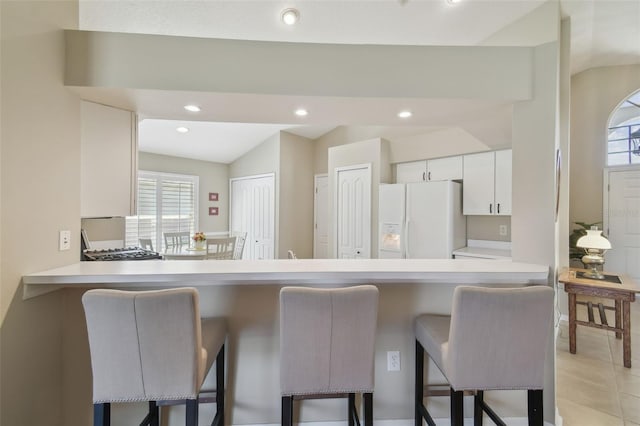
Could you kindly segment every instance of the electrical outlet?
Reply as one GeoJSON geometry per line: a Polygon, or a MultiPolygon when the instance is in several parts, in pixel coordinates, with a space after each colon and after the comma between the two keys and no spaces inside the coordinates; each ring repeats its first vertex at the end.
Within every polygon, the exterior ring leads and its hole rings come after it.
{"type": "Polygon", "coordinates": [[[499,235],[502,236],[507,236],[507,225],[499,225],[499,235]]]}
{"type": "Polygon", "coordinates": [[[390,371],[400,371],[401,369],[400,358],[400,352],[398,351],[388,351],[387,354],[387,370],[390,371]]]}
{"type": "Polygon", "coordinates": [[[71,246],[71,234],[69,230],[63,230],[59,232],[59,250],[62,251],[69,250],[71,246]]]}

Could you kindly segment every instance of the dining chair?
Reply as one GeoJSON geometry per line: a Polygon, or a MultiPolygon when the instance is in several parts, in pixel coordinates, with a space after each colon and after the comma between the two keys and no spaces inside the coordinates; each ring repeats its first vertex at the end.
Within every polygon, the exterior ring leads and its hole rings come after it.
{"type": "Polygon", "coordinates": [[[542,286],[511,288],[490,288],[459,286],[454,291],[451,316],[430,314],[419,316],[415,322],[416,353],[415,362],[415,426],[421,426],[424,420],[431,426],[436,424],[424,405],[424,356],[425,350],[448,381],[451,404],[451,426],[460,426],[464,425],[463,399],[465,392],[474,394],[474,426],[482,426],[484,413],[497,425],[505,424],[484,400],[484,392],[492,390],[528,390],[528,426],[543,426],[543,391],[546,348],[552,331],[554,291],[551,287],[542,286]]]}
{"type": "Polygon", "coordinates": [[[152,239],[147,239],[141,238],[139,239],[140,247],[146,250],[154,251],[153,246],[152,239]]]}
{"type": "Polygon", "coordinates": [[[165,245],[165,248],[174,247],[184,245],[190,245],[190,233],[187,231],[184,232],[167,232],[163,233],[165,245]]]}
{"type": "Polygon", "coordinates": [[[242,259],[244,247],[247,236],[247,232],[233,232],[229,235],[236,238],[234,251],[233,258],[234,260],[238,260],[242,259]]]}
{"type": "Polygon", "coordinates": [[[227,237],[225,238],[212,238],[206,240],[207,246],[207,253],[206,258],[209,259],[226,260],[230,260],[234,258],[234,252],[236,240],[236,237],[227,237]]]}
{"type": "Polygon", "coordinates": [[[82,297],[87,326],[93,377],[94,426],[109,426],[111,403],[148,402],[148,414],[140,425],[159,426],[159,406],[180,403],[186,404],[186,426],[198,426],[198,408],[203,382],[215,359],[216,382],[215,399],[217,407],[212,426],[224,426],[224,392],[226,320],[218,318],[200,318],[198,291],[194,288],[181,288],[147,291],[126,291],[103,289],[88,290],[82,297]]]}
{"type": "Polygon", "coordinates": [[[322,289],[298,287],[283,287],[280,292],[280,383],[282,399],[281,426],[291,426],[293,422],[293,400],[324,398],[347,398],[347,420],[349,425],[360,424],[355,402],[355,393],[360,393],[364,402],[363,426],[373,426],[373,405],[375,342],[379,293],[377,288],[370,284],[344,288],[322,289]]]}

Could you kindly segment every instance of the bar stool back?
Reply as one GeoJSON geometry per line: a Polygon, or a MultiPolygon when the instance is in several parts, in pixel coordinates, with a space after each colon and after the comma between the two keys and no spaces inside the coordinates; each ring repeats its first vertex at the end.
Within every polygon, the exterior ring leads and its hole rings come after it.
{"type": "Polygon", "coordinates": [[[552,327],[554,291],[549,287],[538,286],[534,287],[502,289],[458,286],[454,292],[451,316],[433,315],[423,315],[417,318],[415,323],[416,343],[416,369],[415,408],[416,426],[421,425],[423,417],[429,425],[436,425],[423,404],[424,390],[423,375],[425,350],[447,379],[451,389],[451,425],[462,425],[464,420],[462,399],[464,391],[475,391],[474,403],[474,425],[481,425],[484,411],[498,425],[504,424],[483,399],[483,390],[528,390],[529,425],[543,425],[542,393],[544,378],[544,364],[547,345],[552,327]]]}
{"type": "Polygon", "coordinates": [[[217,410],[213,425],[224,425],[224,343],[226,336],[226,323],[222,319],[200,319],[198,292],[194,287],[153,291],[89,290],[82,298],[87,322],[93,377],[94,426],[110,425],[110,404],[116,402],[149,401],[149,413],[141,425],[157,426],[159,422],[158,401],[186,401],[186,425],[197,426],[199,393],[206,375],[213,363],[216,353],[216,396],[217,410]]]}
{"type": "Polygon", "coordinates": [[[374,347],[377,324],[378,292],[376,286],[367,285],[347,288],[329,289],[317,289],[294,287],[284,287],[280,293],[280,353],[282,412],[282,425],[293,425],[293,400],[327,397],[348,397],[348,425],[359,424],[355,400],[355,393],[362,393],[364,402],[364,425],[373,425],[372,396],[374,385],[374,347]]]}

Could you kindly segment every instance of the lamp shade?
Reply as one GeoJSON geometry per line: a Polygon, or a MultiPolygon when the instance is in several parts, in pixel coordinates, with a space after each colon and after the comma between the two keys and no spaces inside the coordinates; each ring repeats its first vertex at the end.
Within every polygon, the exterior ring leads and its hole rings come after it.
{"type": "Polygon", "coordinates": [[[587,235],[583,236],[577,241],[576,246],[581,248],[592,249],[606,250],[611,249],[611,244],[606,238],[602,236],[602,230],[591,229],[586,231],[587,235]]]}

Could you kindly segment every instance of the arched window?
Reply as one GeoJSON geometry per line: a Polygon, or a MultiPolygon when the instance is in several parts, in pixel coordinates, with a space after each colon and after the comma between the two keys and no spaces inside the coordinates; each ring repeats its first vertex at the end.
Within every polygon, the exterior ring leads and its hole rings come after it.
{"type": "Polygon", "coordinates": [[[619,105],[617,109],[613,112],[609,121],[607,152],[607,166],[615,166],[640,164],[640,90],[633,94],[626,100],[619,105]]]}

